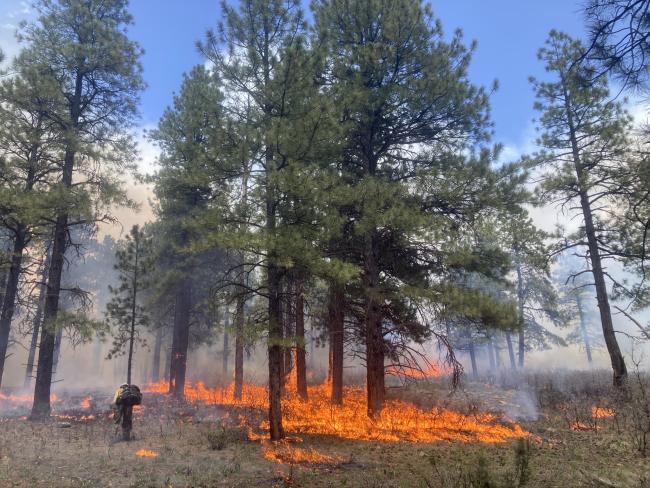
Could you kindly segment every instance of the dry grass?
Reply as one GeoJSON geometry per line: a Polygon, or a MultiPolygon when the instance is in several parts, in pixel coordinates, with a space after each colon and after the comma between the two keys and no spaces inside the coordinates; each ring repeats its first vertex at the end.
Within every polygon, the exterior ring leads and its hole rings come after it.
{"type": "MultiPolygon", "coordinates": [[[[0,423],[0,486],[5,487],[252,487],[284,486],[307,487],[401,487],[502,488],[518,485],[515,476],[515,443],[493,445],[445,442],[430,444],[355,441],[319,436],[307,436],[298,445],[301,452],[316,452],[328,461],[313,463],[292,462],[291,451],[283,451],[284,465],[264,458],[262,443],[248,440],[241,429],[220,420],[226,412],[218,408],[182,409],[162,404],[135,418],[135,440],[129,443],[113,443],[115,427],[107,416],[83,422],[73,422],[66,429],[55,422],[40,424],[12,418],[0,423]],[[142,458],[134,454],[141,449],[154,451],[158,456],[142,458]]],[[[537,439],[531,443],[529,461],[530,479],[525,487],[614,487],[646,488],[650,477],[650,461],[635,448],[634,440],[622,430],[622,418],[599,418],[597,430],[572,431],[562,408],[573,395],[592,403],[604,400],[569,394],[559,390],[549,394],[567,397],[553,406],[542,407],[538,420],[521,422],[537,439]]],[[[481,408],[493,409],[518,401],[518,394],[509,389],[468,385],[466,393],[449,398],[441,394],[437,386],[419,384],[398,394],[418,398],[425,404],[433,403],[434,397],[470,410],[481,408]]]]}

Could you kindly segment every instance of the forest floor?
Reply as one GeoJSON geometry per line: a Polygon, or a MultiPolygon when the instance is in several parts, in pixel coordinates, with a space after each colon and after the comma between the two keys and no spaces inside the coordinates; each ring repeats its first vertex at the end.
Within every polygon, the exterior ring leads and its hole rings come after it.
{"type": "Polygon", "coordinates": [[[444,441],[433,443],[363,441],[316,435],[301,436],[301,441],[277,448],[264,441],[250,441],[246,429],[220,421],[246,412],[216,406],[186,407],[170,404],[151,394],[147,406],[134,417],[134,441],[114,443],[115,427],[107,410],[100,407],[90,419],[77,411],[40,424],[15,416],[5,417],[0,424],[0,487],[7,487],[257,487],[399,487],[502,488],[518,486],[541,487],[650,487],[650,457],[644,457],[638,449],[644,423],[638,419],[625,418],[603,405],[603,415],[593,415],[594,396],[566,395],[544,381],[538,382],[534,402],[521,387],[511,388],[506,384],[469,383],[463,392],[448,397],[441,382],[417,382],[406,388],[393,388],[390,394],[415,402],[425,409],[444,401],[446,407],[471,411],[484,410],[509,412],[531,436],[524,442],[515,440],[503,443],[444,441]]]}

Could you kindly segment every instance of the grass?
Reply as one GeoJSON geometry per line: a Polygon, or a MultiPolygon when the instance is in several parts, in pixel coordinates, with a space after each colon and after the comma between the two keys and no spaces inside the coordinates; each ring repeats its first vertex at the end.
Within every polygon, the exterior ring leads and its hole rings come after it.
{"type": "MultiPolygon", "coordinates": [[[[263,443],[246,440],[240,429],[221,424],[215,414],[203,422],[167,406],[136,417],[134,428],[135,440],[129,443],[113,443],[115,428],[108,416],[81,422],[72,421],[70,428],[61,428],[56,422],[34,423],[18,419],[7,419],[0,423],[0,487],[171,487],[338,487],[387,488],[396,487],[505,488],[518,486],[537,487],[650,487],[650,461],[635,448],[633,438],[621,430],[621,419],[611,418],[598,419],[598,430],[571,430],[565,411],[556,405],[541,408],[538,419],[520,422],[534,437],[528,447],[516,442],[490,445],[477,443],[442,442],[432,444],[356,441],[320,436],[305,436],[299,449],[316,451],[336,461],[311,464],[295,463],[280,464],[263,458],[263,443]],[[157,457],[141,458],[134,454],[140,449],[155,451],[157,457]]],[[[470,391],[451,400],[459,407],[491,409],[491,400],[501,407],[505,401],[518,399],[509,389],[492,388],[500,393],[492,399],[475,399],[470,391]]],[[[427,404],[427,398],[442,398],[437,387],[419,385],[398,394],[406,397],[415,395],[427,404]]],[[[478,384],[475,391],[485,391],[478,384]]]]}

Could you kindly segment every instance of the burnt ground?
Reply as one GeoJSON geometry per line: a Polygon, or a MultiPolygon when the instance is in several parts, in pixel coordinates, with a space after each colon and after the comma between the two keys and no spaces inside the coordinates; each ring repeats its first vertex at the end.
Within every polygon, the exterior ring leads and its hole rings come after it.
{"type": "Polygon", "coordinates": [[[579,398],[560,398],[559,403],[549,400],[556,393],[548,392],[531,407],[528,397],[506,385],[469,384],[466,390],[449,397],[440,384],[418,383],[405,388],[393,388],[390,394],[416,401],[424,407],[439,403],[466,410],[499,410],[523,413],[526,419],[518,422],[534,436],[528,444],[515,441],[503,444],[444,442],[429,444],[345,440],[322,436],[307,436],[294,445],[305,452],[317,452],[322,458],[315,462],[300,463],[290,450],[281,463],[264,459],[264,443],[248,440],[247,432],[234,419],[243,414],[256,422],[264,413],[250,409],[236,410],[213,406],[183,406],[170,403],[160,395],[147,395],[145,408],[135,418],[135,439],[130,443],[114,442],[115,430],[108,409],[108,397],[96,397],[91,408],[81,409],[74,406],[81,397],[69,398],[71,407],[49,422],[36,423],[23,419],[18,407],[0,422],[0,487],[248,487],[261,486],[326,487],[502,487],[519,486],[542,487],[621,487],[640,488],[650,486],[650,458],[644,457],[638,448],[638,431],[628,417],[591,418],[587,409],[592,406],[579,398]],[[135,454],[142,449],[155,452],[156,457],[140,457],[135,454]]]}

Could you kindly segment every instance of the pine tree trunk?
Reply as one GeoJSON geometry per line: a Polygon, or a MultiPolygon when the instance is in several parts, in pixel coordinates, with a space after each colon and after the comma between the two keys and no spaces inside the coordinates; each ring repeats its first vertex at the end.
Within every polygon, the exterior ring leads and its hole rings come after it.
{"type": "MultiPolygon", "coordinates": [[[[127,370],[127,384],[132,385],[132,368],[134,348],[135,332],[135,328],[137,305],[138,281],[139,254],[140,250],[140,241],[135,241],[135,252],[133,273],[132,280],[132,285],[131,321],[130,328],[128,357],[127,370]]],[[[139,239],[137,236],[135,239],[139,239]]]]}
{"type": "Polygon", "coordinates": [[[336,405],[341,405],[343,401],[343,377],[344,355],[344,293],[336,284],[330,284],[328,310],[329,334],[329,349],[330,353],[329,358],[329,378],[331,386],[331,402],[336,405]]]}
{"type": "Polygon", "coordinates": [[[282,384],[282,363],[283,359],[282,342],[283,337],[282,324],[282,320],[280,312],[280,279],[278,267],[274,263],[270,262],[268,268],[269,301],[268,305],[269,327],[268,359],[269,369],[269,416],[270,434],[271,440],[279,440],[285,437],[282,424],[282,410],[281,406],[282,384]]]}
{"type": "Polygon", "coordinates": [[[294,308],[295,324],[296,350],[296,368],[297,392],[300,398],[307,400],[308,396],[307,385],[306,364],[305,341],[304,312],[304,296],[303,283],[302,279],[297,279],[295,283],[295,304],[294,308]]]}
{"type": "Polygon", "coordinates": [[[26,368],[24,382],[24,387],[26,390],[30,386],[33,373],[34,362],[36,355],[36,351],[38,343],[39,334],[41,327],[47,289],[46,282],[48,278],[48,272],[50,261],[49,244],[48,244],[41,269],[41,284],[39,284],[39,295],[37,309],[33,321],[33,327],[26,368]]]}
{"type": "Polygon", "coordinates": [[[496,366],[497,370],[500,370],[502,366],[502,362],[501,360],[499,342],[496,337],[492,337],[491,340],[493,347],[494,354],[496,366]]]}
{"type": "Polygon", "coordinates": [[[580,298],[579,293],[576,297],[576,302],[579,314],[581,335],[582,335],[588,362],[589,366],[593,365],[592,364],[592,354],[591,347],[587,331],[586,320],[585,321],[583,306],[581,296],[580,298]]]}
{"type": "Polygon", "coordinates": [[[235,368],[234,391],[234,400],[241,400],[243,391],[244,365],[244,337],[245,315],[245,296],[241,294],[237,297],[235,317],[235,325],[236,329],[235,334],[235,368]]]}
{"type": "Polygon", "coordinates": [[[0,316],[0,385],[2,381],[9,340],[10,331],[18,289],[20,275],[22,270],[23,253],[26,241],[26,231],[24,225],[19,225],[15,235],[10,267],[6,284],[2,309],[0,316]]]}
{"type": "Polygon", "coordinates": [[[478,372],[476,358],[475,346],[473,341],[470,337],[469,342],[469,353],[471,362],[472,372],[473,377],[477,377],[478,376],[478,372]]]}
{"type": "MultiPolygon", "coordinates": [[[[58,314],[59,301],[68,227],[68,213],[64,211],[57,216],[53,232],[51,261],[47,285],[47,293],[44,310],[35,387],[33,404],[30,419],[42,419],[49,416],[51,410],[50,401],[55,339],[52,328],[58,314]]],[[[61,177],[61,184],[67,191],[72,187],[76,150],[76,141],[67,141],[61,177]]],[[[70,130],[74,136],[78,129],[81,107],[82,86],[84,73],[78,72],[75,81],[75,88],[70,111],[70,130]]]]}
{"type": "MultiPolygon", "coordinates": [[[[277,261],[277,252],[270,248],[267,260],[268,316],[269,327],[268,342],[269,393],[269,415],[270,437],[273,441],[280,440],[285,437],[282,422],[282,409],[281,402],[283,378],[282,374],[283,364],[283,319],[281,311],[281,276],[277,261]]],[[[275,236],[277,231],[276,226],[276,200],[275,183],[267,180],[266,219],[266,229],[270,236],[275,236]]],[[[270,144],[266,152],[267,171],[274,173],[274,163],[270,144]]]]}
{"type": "MultiPolygon", "coordinates": [[[[44,309],[34,394],[34,401],[30,418],[35,420],[49,417],[51,408],[50,403],[52,373],[54,354],[55,336],[52,329],[53,324],[57,317],[66,242],[67,222],[67,215],[62,215],[57,218],[53,239],[52,255],[50,268],[48,276],[47,292],[44,309]]],[[[70,165],[70,177],[73,172],[70,165]]]]}
{"type": "Polygon", "coordinates": [[[525,317],[524,313],[525,301],[524,283],[523,278],[523,273],[520,265],[518,265],[516,269],[517,275],[517,301],[519,322],[518,341],[518,356],[519,368],[524,368],[525,342],[525,317]]]}
{"type": "Polygon", "coordinates": [[[516,368],[516,360],[513,345],[512,339],[511,335],[509,331],[506,331],[505,333],[509,356],[511,369],[515,370],[516,368]]]}
{"type": "Polygon", "coordinates": [[[189,332],[191,308],[191,294],[192,282],[190,278],[184,278],[175,297],[175,312],[171,354],[170,377],[170,393],[178,399],[184,399],[184,390],[186,378],[187,356],[189,341],[189,332]]]}
{"type": "Polygon", "coordinates": [[[577,180],[579,197],[583,215],[590,260],[595,283],[597,299],[600,314],[603,333],[613,371],[613,383],[615,387],[622,387],[627,377],[627,370],[624,359],[615,335],[604,274],[602,266],[600,251],[594,223],[590,199],[585,186],[586,175],[583,169],[573,116],[573,112],[566,84],[563,84],[566,112],[569,128],[569,133],[572,149],[573,161],[577,180]]]}
{"type": "Polygon", "coordinates": [[[159,326],[156,331],[155,337],[153,357],[152,372],[152,382],[156,383],[160,381],[160,363],[161,359],[162,339],[162,328],[163,327],[159,326]]]}
{"type": "Polygon", "coordinates": [[[487,345],[487,349],[489,362],[490,370],[495,372],[496,366],[493,347],[491,339],[488,339],[487,345]]]}
{"type": "Polygon", "coordinates": [[[224,315],[224,325],[223,342],[222,365],[222,376],[226,382],[228,377],[228,373],[229,353],[230,353],[229,346],[229,338],[230,318],[230,314],[226,308],[224,315]]]}
{"type": "MultiPolygon", "coordinates": [[[[171,349],[171,344],[168,343],[166,348],[165,346],[165,359],[163,371],[164,371],[166,375],[170,375],[164,379],[170,380],[168,379],[171,378],[171,362],[172,364],[171,357],[172,356],[171,349]]],[[[171,387],[170,390],[171,392],[171,387]]]]}
{"type": "Polygon", "coordinates": [[[289,276],[285,285],[285,291],[282,303],[282,309],[283,325],[285,344],[283,351],[284,362],[283,367],[283,385],[286,386],[293,368],[293,348],[291,344],[294,337],[294,324],[295,320],[293,296],[293,277],[289,276]]]}
{"type": "Polygon", "coordinates": [[[375,418],[380,415],[384,405],[385,390],[384,363],[385,353],[381,311],[377,297],[379,285],[379,271],[376,261],[376,236],[372,234],[366,237],[364,261],[364,279],[366,314],[365,318],[366,340],[367,397],[367,413],[370,418],[375,418]]]}
{"type": "Polygon", "coordinates": [[[53,355],[52,378],[52,382],[55,382],[57,378],[57,374],[59,373],[58,369],[60,360],[60,356],[62,343],[62,336],[63,330],[58,328],[55,338],[53,355]]]}

